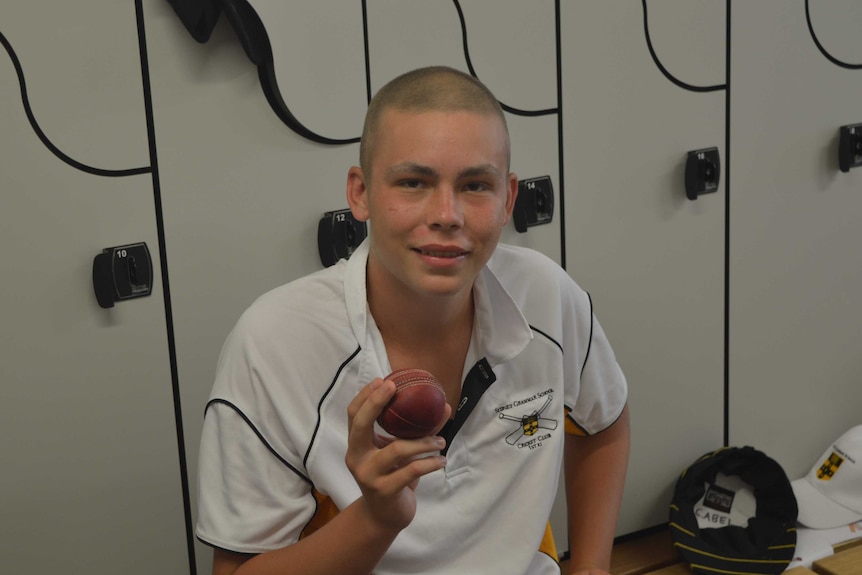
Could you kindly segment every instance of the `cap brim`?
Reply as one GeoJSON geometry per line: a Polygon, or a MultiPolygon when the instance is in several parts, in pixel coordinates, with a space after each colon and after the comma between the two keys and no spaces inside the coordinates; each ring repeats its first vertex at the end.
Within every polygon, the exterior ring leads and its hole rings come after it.
{"type": "Polygon", "coordinates": [[[810,528],[821,529],[840,527],[862,520],[862,513],[858,513],[836,503],[824,495],[812,485],[806,477],[790,482],[798,505],[798,523],[810,528]]]}

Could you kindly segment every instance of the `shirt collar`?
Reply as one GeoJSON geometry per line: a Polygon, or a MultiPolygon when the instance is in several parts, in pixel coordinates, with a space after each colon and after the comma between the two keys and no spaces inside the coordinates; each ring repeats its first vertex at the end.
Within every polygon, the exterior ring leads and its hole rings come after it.
{"type": "Polygon", "coordinates": [[[344,277],[345,303],[352,332],[361,346],[365,347],[367,317],[369,316],[367,300],[366,279],[367,260],[368,258],[370,241],[367,237],[354,251],[346,262],[342,262],[345,266],[344,277]]]}
{"type": "Polygon", "coordinates": [[[474,285],[474,301],[476,308],[476,322],[474,329],[477,333],[480,354],[493,366],[507,362],[520,353],[533,338],[532,330],[518,305],[488,265],[480,273],[474,285]]]}

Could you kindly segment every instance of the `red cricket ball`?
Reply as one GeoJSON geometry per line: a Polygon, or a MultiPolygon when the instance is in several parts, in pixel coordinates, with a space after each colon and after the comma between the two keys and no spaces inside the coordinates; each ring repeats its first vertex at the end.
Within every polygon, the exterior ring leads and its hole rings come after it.
{"type": "Polygon", "coordinates": [[[390,434],[399,438],[412,439],[431,435],[439,424],[445,412],[446,398],[442,385],[431,373],[420,369],[401,369],[389,374],[385,379],[393,381],[396,385],[396,391],[390,402],[386,405],[377,420],[381,427],[390,434]]]}

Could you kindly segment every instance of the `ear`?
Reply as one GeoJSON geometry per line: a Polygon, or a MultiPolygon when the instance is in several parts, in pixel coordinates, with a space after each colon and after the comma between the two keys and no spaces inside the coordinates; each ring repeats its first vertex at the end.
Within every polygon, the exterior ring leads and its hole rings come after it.
{"type": "Polygon", "coordinates": [[[347,200],[353,216],[358,221],[364,222],[369,219],[368,198],[368,190],[365,179],[365,175],[360,167],[354,166],[349,169],[347,180],[346,192],[347,200]]]}
{"type": "Polygon", "coordinates": [[[518,178],[516,174],[512,172],[508,173],[507,186],[507,195],[505,207],[506,211],[506,224],[510,220],[518,193],[518,178]]]}

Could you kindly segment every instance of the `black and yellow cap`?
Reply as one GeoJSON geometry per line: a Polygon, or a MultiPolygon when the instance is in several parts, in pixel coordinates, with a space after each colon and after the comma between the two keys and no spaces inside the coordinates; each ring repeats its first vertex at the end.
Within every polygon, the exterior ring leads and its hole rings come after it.
{"type": "Polygon", "coordinates": [[[794,556],[796,540],[797,503],[789,480],[779,464],[758,450],[748,446],[723,448],[706,454],[698,459],[682,473],[676,484],[670,508],[670,528],[675,547],[694,572],[703,575],[725,574],[732,575],[776,575],[783,572],[794,556]]]}

